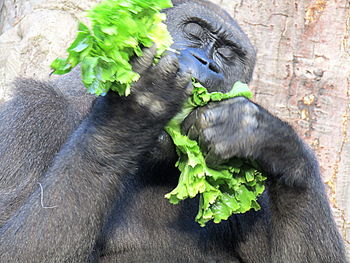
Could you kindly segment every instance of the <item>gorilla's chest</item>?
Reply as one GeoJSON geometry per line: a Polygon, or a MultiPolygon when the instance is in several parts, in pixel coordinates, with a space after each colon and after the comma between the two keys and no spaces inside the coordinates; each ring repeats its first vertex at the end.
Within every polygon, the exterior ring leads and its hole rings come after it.
{"type": "Polygon", "coordinates": [[[147,187],[134,187],[127,192],[122,199],[117,202],[112,214],[102,233],[102,238],[99,243],[98,248],[101,252],[98,257],[100,262],[197,262],[236,262],[234,255],[231,226],[231,222],[226,222],[218,225],[210,224],[205,228],[200,227],[194,220],[198,207],[198,200],[188,200],[179,205],[173,206],[164,198],[164,194],[171,190],[166,187],[154,186],[147,187]]]}

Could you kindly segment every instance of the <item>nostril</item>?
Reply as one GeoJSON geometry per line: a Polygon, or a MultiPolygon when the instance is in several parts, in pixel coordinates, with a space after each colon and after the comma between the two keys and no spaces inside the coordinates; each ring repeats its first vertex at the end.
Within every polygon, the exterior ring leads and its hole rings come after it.
{"type": "Polygon", "coordinates": [[[209,69],[216,73],[219,73],[220,72],[218,67],[213,63],[209,63],[209,69]]]}
{"type": "Polygon", "coordinates": [[[206,65],[208,65],[208,62],[204,59],[197,55],[192,53],[193,56],[203,64],[206,65]]]}

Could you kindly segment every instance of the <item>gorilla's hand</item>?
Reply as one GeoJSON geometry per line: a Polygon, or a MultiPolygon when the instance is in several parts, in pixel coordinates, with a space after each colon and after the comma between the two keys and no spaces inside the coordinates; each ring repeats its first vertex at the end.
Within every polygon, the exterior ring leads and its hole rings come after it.
{"type": "Polygon", "coordinates": [[[252,148],[255,148],[259,109],[257,105],[242,97],[238,97],[217,103],[211,103],[205,107],[201,107],[192,112],[185,120],[182,125],[183,131],[192,139],[198,141],[202,151],[206,156],[206,162],[211,166],[219,165],[233,157],[244,157],[251,156],[252,152],[252,148]]]}
{"type": "Polygon", "coordinates": [[[223,163],[233,157],[253,158],[258,161],[262,169],[270,173],[277,175],[283,174],[284,170],[293,165],[293,162],[298,163],[305,156],[304,147],[302,142],[291,127],[259,106],[248,100],[242,97],[238,97],[217,103],[212,103],[204,107],[198,108],[187,117],[183,124],[183,132],[187,134],[192,139],[198,141],[202,150],[206,155],[206,161],[208,165],[214,167],[223,163]]]}
{"type": "Polygon", "coordinates": [[[155,116],[162,116],[163,113],[174,115],[179,109],[186,97],[190,93],[191,73],[181,68],[177,56],[172,53],[167,54],[160,59],[159,63],[153,65],[154,56],[156,52],[155,47],[149,49],[145,49],[142,57],[136,59],[133,63],[133,69],[142,76],[132,87],[132,94],[134,94],[136,102],[141,106],[147,109],[155,116]]]}

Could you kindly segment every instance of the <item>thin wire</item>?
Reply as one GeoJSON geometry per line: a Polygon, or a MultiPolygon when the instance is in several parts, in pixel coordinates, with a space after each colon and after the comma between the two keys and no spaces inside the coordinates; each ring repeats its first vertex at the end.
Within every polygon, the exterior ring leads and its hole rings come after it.
{"type": "Polygon", "coordinates": [[[44,200],[43,202],[44,192],[43,187],[41,183],[38,183],[40,187],[41,191],[41,195],[40,199],[42,208],[47,209],[52,209],[57,207],[59,206],[44,206],[44,200]]]}

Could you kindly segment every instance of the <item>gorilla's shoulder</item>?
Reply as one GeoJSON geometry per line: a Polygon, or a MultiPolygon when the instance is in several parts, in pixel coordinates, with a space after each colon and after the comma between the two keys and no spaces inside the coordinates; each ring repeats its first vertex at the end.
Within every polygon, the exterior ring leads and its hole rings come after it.
{"type": "Polygon", "coordinates": [[[14,82],[14,88],[12,94],[13,100],[20,102],[19,104],[26,104],[35,105],[36,107],[49,108],[50,110],[60,110],[70,111],[82,117],[88,113],[95,98],[94,96],[87,93],[85,88],[82,83],[77,69],[75,71],[66,75],[55,78],[49,81],[40,81],[28,78],[17,78],[14,82]]]}
{"type": "Polygon", "coordinates": [[[58,103],[61,102],[66,101],[66,98],[64,98],[64,94],[58,89],[56,88],[54,84],[47,81],[40,81],[35,79],[27,78],[16,78],[13,84],[14,84],[12,95],[14,99],[20,99],[28,101],[34,101],[32,102],[48,99],[58,103]]]}

